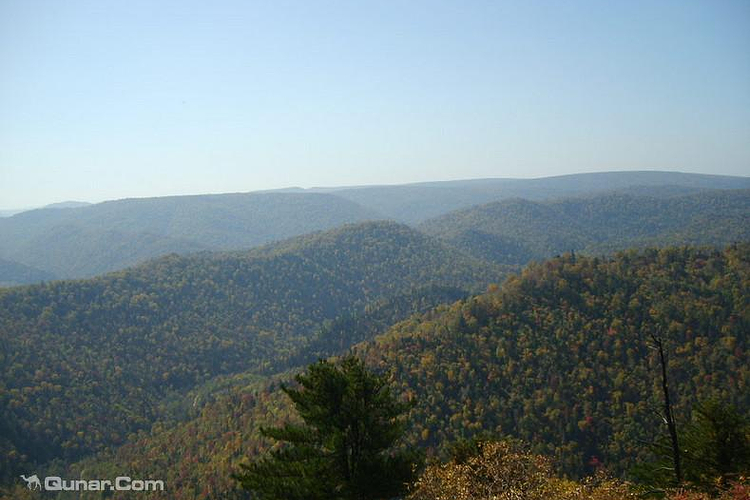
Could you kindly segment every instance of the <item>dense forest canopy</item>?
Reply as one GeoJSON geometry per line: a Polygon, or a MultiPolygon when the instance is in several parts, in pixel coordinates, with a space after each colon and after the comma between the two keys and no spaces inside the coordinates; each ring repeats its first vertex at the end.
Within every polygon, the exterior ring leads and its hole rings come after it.
{"type": "MultiPolygon", "coordinates": [[[[164,477],[172,486],[168,499],[242,498],[230,476],[239,462],[272,446],[257,430],[295,417],[278,389],[306,364],[355,350],[373,370],[388,376],[400,398],[412,404],[406,441],[434,457],[444,456],[446,443],[479,434],[523,439],[534,453],[552,458],[560,472],[576,477],[603,467],[626,478],[635,463],[652,457],[647,443],[659,439],[659,387],[648,336],[655,331],[666,340],[676,415],[684,424],[696,403],[717,398],[747,412],[748,244],[732,242],[750,240],[750,191],[705,189],[726,186],[726,178],[627,173],[512,182],[503,179],[349,189],[128,200],[82,207],[31,211],[0,222],[0,232],[9,231],[0,244],[32,259],[37,251],[59,257],[73,274],[176,251],[132,268],[93,278],[0,289],[0,482],[33,468],[58,474],[113,473],[123,468],[164,477]],[[349,221],[378,217],[378,211],[416,221],[428,213],[444,214],[412,228],[393,222],[365,222],[309,233],[349,221]],[[506,198],[510,188],[530,199],[508,199],[447,213],[475,195],[475,201],[506,198]],[[245,250],[232,250],[299,233],[307,234],[245,250]],[[615,175],[618,192],[596,194],[615,175]],[[554,199],[554,189],[580,197],[554,199]],[[608,257],[615,250],[644,247],[608,257]],[[368,198],[382,192],[379,206],[368,198]]],[[[0,258],[0,271],[15,283],[56,277],[43,269],[0,258]]]]}
{"type": "Polygon", "coordinates": [[[57,278],[54,274],[29,266],[15,262],[0,258],[0,287],[7,286],[12,286],[29,283],[51,280],[57,278]]]}
{"type": "Polygon", "coordinates": [[[423,223],[419,227],[422,231],[439,238],[479,258],[502,264],[524,264],[532,260],[540,260],[571,251],[583,252],[595,255],[636,247],[690,244],[695,245],[726,245],[731,243],[750,240],[750,190],[716,190],[681,196],[658,197],[621,193],[546,201],[533,201],[522,199],[504,200],[450,213],[423,223]]]}
{"type": "MultiPolygon", "coordinates": [[[[373,369],[386,375],[401,397],[414,405],[409,416],[409,442],[441,457],[448,443],[477,434],[518,437],[531,445],[531,451],[551,458],[558,471],[577,477],[602,467],[619,476],[628,477],[635,462],[653,459],[649,444],[663,434],[662,424],[654,409],[661,407],[657,358],[648,344],[648,331],[660,331],[668,347],[669,372],[678,424],[685,425],[695,404],[716,397],[746,412],[750,409],[747,334],[750,324],[750,244],[738,244],[722,250],[688,247],[629,251],[612,258],[592,258],[568,255],[528,267],[519,275],[485,293],[402,321],[372,341],[359,344],[355,351],[373,369]]],[[[205,405],[194,418],[176,425],[158,425],[116,450],[78,464],[72,471],[115,471],[127,464],[132,470],[166,477],[173,486],[170,499],[242,498],[230,476],[241,462],[268,449],[271,443],[258,433],[259,426],[292,420],[294,416],[278,385],[292,375],[282,374],[251,385],[238,383],[205,405]]]]}
{"type": "Polygon", "coordinates": [[[203,250],[245,249],[262,244],[319,230],[334,228],[343,224],[384,218],[378,214],[340,197],[317,193],[241,193],[235,194],[184,196],[116,200],[78,208],[40,209],[21,213],[9,218],[0,218],[0,257],[42,269],[62,278],[81,278],[124,268],[148,259],[172,253],[188,253],[203,250]]]}
{"type": "Polygon", "coordinates": [[[746,346],[750,319],[750,246],[744,244],[732,246],[722,252],[684,247],[623,253],[613,260],[567,256],[531,266],[497,291],[456,304],[448,311],[428,321],[401,324],[360,352],[375,365],[394,371],[394,378],[417,400],[415,442],[433,446],[481,430],[510,434],[532,444],[536,452],[556,458],[564,471],[579,475],[601,464],[622,475],[649,451],[641,443],[650,441],[658,432],[659,419],[652,410],[659,408],[660,394],[654,351],[648,347],[648,332],[657,331],[666,339],[676,414],[686,420],[695,401],[717,397],[748,411],[750,373],[746,346]]]}
{"type": "Polygon", "coordinates": [[[383,307],[400,295],[435,305],[449,285],[456,295],[456,287],[475,292],[504,275],[501,269],[464,256],[406,227],[391,222],[353,225],[249,252],[167,257],[124,271],[84,281],[64,281],[0,290],[0,384],[0,448],[4,477],[30,464],[40,464],[55,458],[75,459],[93,451],[123,443],[131,432],[149,427],[164,411],[164,399],[172,393],[183,393],[217,376],[247,372],[274,371],[274,363],[284,367],[306,342],[313,342],[324,350],[342,342],[346,348],[354,339],[334,335],[337,323],[380,311],[380,321],[396,320],[411,312],[410,307],[383,307]],[[328,334],[314,336],[329,321],[328,334]]]}

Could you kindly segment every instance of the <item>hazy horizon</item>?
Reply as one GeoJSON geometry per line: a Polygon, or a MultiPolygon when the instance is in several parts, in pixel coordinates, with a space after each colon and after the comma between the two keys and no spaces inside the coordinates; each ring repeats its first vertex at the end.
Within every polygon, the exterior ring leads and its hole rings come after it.
{"type": "Polygon", "coordinates": [[[0,0],[0,209],[19,209],[70,200],[95,202],[120,198],[254,191],[298,187],[376,185],[481,178],[531,178],[604,171],[649,170],[748,176],[750,169],[750,3],[738,1],[600,3],[590,0],[560,3],[530,2],[379,2],[375,4],[276,2],[125,2],[0,0]]]}
{"type": "Polygon", "coordinates": [[[737,177],[748,178],[748,175],[738,175],[698,172],[691,172],[659,170],[611,170],[607,171],[575,172],[546,176],[510,177],[477,177],[471,178],[459,177],[451,179],[428,179],[411,182],[397,183],[357,184],[325,185],[312,185],[306,186],[292,185],[263,189],[207,192],[172,193],[138,196],[131,196],[127,195],[115,198],[89,199],[65,199],[53,200],[42,204],[10,207],[0,205],[0,212],[15,212],[53,205],[69,203],[80,203],[95,204],[110,201],[129,199],[154,198],[180,196],[193,196],[269,192],[293,190],[313,191],[318,190],[339,189],[398,186],[426,184],[460,181],[505,180],[529,180],[572,176],[584,174],[631,173],[647,172],[660,173],[687,174],[703,175],[719,177],[737,177]]]}

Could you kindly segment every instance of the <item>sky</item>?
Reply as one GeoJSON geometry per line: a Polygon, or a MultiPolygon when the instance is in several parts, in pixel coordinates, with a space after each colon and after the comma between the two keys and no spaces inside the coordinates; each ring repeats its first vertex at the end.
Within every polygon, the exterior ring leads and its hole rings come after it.
{"type": "Polygon", "coordinates": [[[126,197],[247,191],[295,186],[335,186],[492,177],[533,177],[605,170],[668,170],[750,176],[750,3],[746,1],[466,1],[287,1],[0,0],[0,208],[30,207],[66,200],[99,201],[126,197]]]}

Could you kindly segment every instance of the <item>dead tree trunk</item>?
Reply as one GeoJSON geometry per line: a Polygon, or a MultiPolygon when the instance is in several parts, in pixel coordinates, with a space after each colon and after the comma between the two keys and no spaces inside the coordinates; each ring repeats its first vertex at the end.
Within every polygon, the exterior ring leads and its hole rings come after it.
{"type": "Polygon", "coordinates": [[[651,337],[658,351],[660,361],[661,369],[662,386],[664,402],[664,415],[670,436],[672,451],[672,456],[676,481],[679,486],[682,482],[682,476],[680,454],[677,431],[671,406],[667,375],[666,357],[664,353],[663,342],[661,338],[652,333],[651,337]]]}

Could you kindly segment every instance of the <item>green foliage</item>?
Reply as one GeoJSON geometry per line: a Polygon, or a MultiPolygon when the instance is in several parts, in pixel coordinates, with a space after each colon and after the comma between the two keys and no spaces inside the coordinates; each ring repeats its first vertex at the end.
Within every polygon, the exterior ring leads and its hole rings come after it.
{"type": "MultiPolygon", "coordinates": [[[[115,270],[170,253],[185,253],[203,250],[225,250],[242,249],[319,230],[329,229],[343,224],[383,218],[375,213],[347,200],[331,195],[316,193],[239,193],[233,194],[165,197],[117,200],[76,208],[35,210],[0,219],[0,256],[53,273],[61,278],[81,278],[115,270]]],[[[0,282],[8,280],[1,273],[0,282]]]]}
{"type": "Polygon", "coordinates": [[[0,258],[0,287],[7,286],[13,286],[27,283],[31,283],[56,279],[54,274],[44,271],[12,261],[0,258]]]}
{"type": "Polygon", "coordinates": [[[421,321],[403,322],[356,352],[371,365],[392,371],[395,386],[417,402],[409,420],[414,423],[410,435],[411,444],[436,449],[442,444],[485,431],[524,439],[536,453],[551,456],[568,475],[583,476],[602,466],[619,475],[652,456],[646,443],[662,433],[652,411],[661,407],[660,387],[654,372],[659,363],[646,343],[645,333],[659,325],[667,325],[670,381],[678,415],[688,415],[695,401],[720,396],[744,412],[750,408],[750,364],[747,357],[747,333],[750,329],[750,245],[742,244],[719,251],[690,248],[675,248],[624,253],[611,260],[568,256],[529,266],[519,277],[511,277],[500,290],[459,302],[421,321]]]}
{"type": "MultiPolygon", "coordinates": [[[[745,416],[732,407],[715,399],[697,404],[693,410],[692,420],[678,429],[684,479],[693,488],[710,492],[725,489],[732,481],[736,481],[743,475],[750,473],[750,424],[745,416]]],[[[655,461],[635,466],[633,472],[641,481],[652,486],[664,488],[674,486],[671,462],[670,447],[663,436],[654,443],[655,461]]]]}
{"type": "Polygon", "coordinates": [[[349,346],[372,339],[378,334],[387,331],[390,326],[413,315],[424,313],[439,305],[452,303],[470,294],[464,290],[454,287],[435,285],[415,287],[392,297],[370,303],[361,311],[351,314],[344,314],[331,321],[326,321],[316,333],[306,340],[287,358],[271,366],[268,375],[272,369],[276,372],[306,365],[318,359],[324,359],[346,351],[349,346]]]}
{"type": "MultiPolygon", "coordinates": [[[[750,378],[746,336],[750,328],[750,244],[718,250],[685,248],[625,252],[610,260],[567,256],[531,266],[520,275],[484,294],[401,321],[374,341],[356,348],[369,367],[388,373],[393,389],[412,402],[406,438],[413,448],[425,448],[430,457],[444,456],[446,443],[478,435],[481,443],[485,435],[522,437],[533,453],[550,457],[559,472],[581,477],[603,467],[620,477],[636,463],[654,459],[648,443],[663,432],[652,411],[661,407],[660,387],[654,371],[659,366],[652,350],[648,349],[644,333],[656,325],[666,325],[665,336],[669,350],[670,385],[677,403],[676,415],[689,415],[696,401],[720,397],[734,405],[741,414],[750,408],[747,389],[750,378]]],[[[228,478],[245,458],[265,454],[273,444],[258,432],[259,426],[273,426],[282,421],[299,422],[278,384],[292,376],[281,374],[253,387],[236,386],[201,408],[195,419],[176,425],[159,425],[107,456],[99,456],[77,466],[76,471],[102,466],[165,477],[170,485],[169,500],[224,499],[238,495],[228,478]]]]}
{"type": "Polygon", "coordinates": [[[468,253],[492,262],[515,265],[543,259],[574,250],[590,254],[608,253],[633,247],[685,244],[721,246],[750,239],[750,190],[734,191],[712,191],[676,197],[656,198],[626,194],[611,194],[585,198],[538,202],[519,199],[501,201],[453,212],[425,222],[418,227],[424,231],[443,240],[468,253]]]}
{"type": "Polygon", "coordinates": [[[717,481],[724,484],[742,474],[750,473],[750,423],[745,415],[740,413],[732,406],[723,404],[715,399],[696,406],[693,412],[693,421],[683,431],[682,448],[685,449],[684,458],[687,480],[698,484],[707,485],[709,481],[715,485],[717,481]]]}
{"type": "Polygon", "coordinates": [[[402,493],[411,479],[416,465],[414,454],[394,448],[404,431],[404,422],[400,419],[409,406],[399,402],[391,392],[385,378],[369,373],[361,361],[353,357],[346,357],[338,366],[326,361],[321,361],[308,367],[308,372],[295,376],[299,389],[282,386],[282,390],[290,399],[304,424],[288,423],[281,427],[262,429],[263,435],[284,443],[269,455],[243,466],[244,472],[236,476],[245,489],[251,490],[262,499],[292,500],[381,499],[392,498],[402,493]]]}
{"type": "MultiPolygon", "coordinates": [[[[68,461],[126,442],[131,433],[147,429],[166,414],[168,402],[215,377],[247,372],[274,372],[327,321],[360,314],[372,303],[380,303],[420,287],[455,285],[475,289],[501,273],[497,269],[465,257],[404,226],[393,223],[365,223],[243,253],[198,255],[189,257],[170,256],[133,269],[90,280],[61,282],[0,290],[0,469],[6,478],[30,466],[58,458],[68,461]]],[[[339,338],[343,350],[358,338],[339,338]]],[[[395,316],[408,315],[408,305],[395,316]]]]}
{"type": "MultiPolygon", "coordinates": [[[[387,218],[415,224],[451,211],[511,198],[523,198],[536,201],[620,190],[631,195],[646,195],[659,199],[694,193],[703,189],[733,189],[750,187],[746,178],[660,172],[610,172],[528,180],[496,179],[334,189],[323,192],[276,192],[186,196],[118,200],[80,207],[34,210],[0,219],[0,258],[42,270],[45,274],[0,265],[0,284],[29,283],[58,278],[82,278],[116,270],[171,253],[182,254],[204,250],[238,250],[348,223],[387,218]]],[[[477,224],[450,226],[453,215],[439,220],[440,234],[456,244],[470,249],[476,255],[506,264],[517,264],[578,248],[569,244],[580,242],[578,217],[590,217],[593,213],[577,211],[577,204],[559,207],[559,215],[550,219],[543,215],[539,223],[530,219],[520,219],[521,225],[513,224],[513,216],[525,217],[524,211],[512,203],[494,215],[507,223],[500,232],[480,216],[477,224]],[[516,233],[527,225],[533,234],[526,238],[516,233]],[[549,235],[539,231],[544,225],[552,231],[549,235]]],[[[650,244],[677,243],[723,243],[732,230],[725,215],[714,211],[695,217],[686,225],[684,215],[675,210],[678,222],[668,236],[650,240],[650,244]],[[691,237],[710,234],[710,240],[691,237]]],[[[641,211],[638,206],[642,201],[628,204],[626,215],[615,211],[607,213],[620,229],[640,233],[654,222],[663,225],[656,211],[673,205],[656,206],[647,199],[641,211]]],[[[615,240],[616,246],[607,249],[608,243],[587,232],[584,236],[604,245],[590,250],[622,249],[621,233],[614,233],[604,224],[602,235],[615,240]]],[[[734,227],[742,227],[742,214],[734,213],[734,227]]],[[[617,202],[603,208],[618,208],[617,202]]]]}

